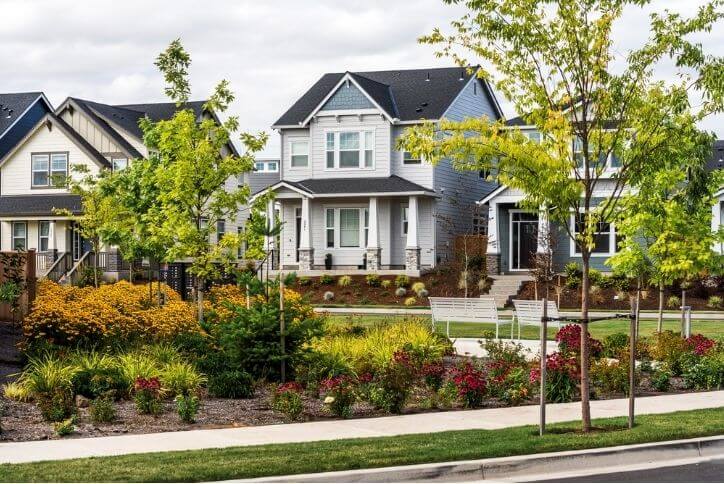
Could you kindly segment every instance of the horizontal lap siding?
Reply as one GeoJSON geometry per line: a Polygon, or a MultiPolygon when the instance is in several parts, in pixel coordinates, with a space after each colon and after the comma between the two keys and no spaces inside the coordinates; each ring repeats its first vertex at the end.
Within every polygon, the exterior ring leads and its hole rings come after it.
{"type": "Polygon", "coordinates": [[[307,179],[312,177],[312,172],[311,159],[307,167],[291,167],[290,143],[292,140],[309,139],[310,130],[305,127],[300,129],[286,129],[281,132],[281,149],[282,171],[281,175],[283,179],[293,181],[307,179]]]}
{"type": "Polygon", "coordinates": [[[403,152],[396,149],[396,141],[404,134],[405,128],[399,126],[395,126],[392,131],[393,135],[391,141],[390,147],[391,157],[391,173],[411,181],[419,185],[432,189],[433,187],[433,174],[434,168],[430,163],[424,162],[418,165],[406,164],[403,163],[403,152]]]}

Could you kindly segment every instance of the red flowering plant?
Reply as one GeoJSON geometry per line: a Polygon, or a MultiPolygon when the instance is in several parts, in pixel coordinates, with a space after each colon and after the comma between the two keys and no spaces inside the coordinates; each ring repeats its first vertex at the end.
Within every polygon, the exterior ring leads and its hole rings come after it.
{"type": "MultiPolygon", "coordinates": [[[[546,397],[549,402],[567,402],[573,400],[577,389],[577,382],[579,378],[579,368],[578,359],[574,356],[567,356],[560,352],[556,352],[547,356],[546,361],[546,397]]],[[[536,384],[540,382],[540,365],[536,364],[530,371],[529,376],[529,380],[531,384],[536,384]]]]}
{"type": "MultiPolygon", "coordinates": [[[[569,324],[562,327],[556,335],[556,340],[558,343],[560,352],[569,355],[580,355],[581,345],[581,326],[577,324],[569,324]]],[[[589,351],[591,357],[597,357],[602,353],[603,347],[600,341],[591,337],[590,333],[587,335],[589,351]]]]}
{"type": "Polygon", "coordinates": [[[484,348],[488,355],[489,360],[485,367],[487,375],[487,390],[490,395],[500,398],[502,398],[510,386],[509,376],[513,370],[522,368],[527,372],[528,366],[523,351],[522,345],[513,343],[498,342],[489,340],[484,343],[484,348]]]}
{"type": "Polygon", "coordinates": [[[143,377],[137,377],[134,382],[133,390],[134,392],[134,400],[139,414],[146,414],[157,415],[161,410],[161,385],[158,377],[145,378],[143,377]]]}
{"type": "Polygon", "coordinates": [[[705,356],[715,345],[715,341],[704,336],[700,334],[695,334],[686,339],[686,345],[698,356],[705,356]]]}
{"type": "Polygon", "coordinates": [[[436,393],[441,388],[444,381],[446,371],[443,362],[441,361],[426,362],[421,368],[420,372],[427,388],[436,393]]]}
{"type": "Polygon", "coordinates": [[[457,389],[458,395],[462,400],[465,408],[479,408],[482,404],[486,389],[486,376],[483,370],[470,362],[466,362],[453,369],[452,374],[452,379],[457,389]]]}
{"type": "Polygon", "coordinates": [[[408,400],[413,387],[418,377],[419,368],[411,354],[404,350],[395,352],[390,362],[378,372],[369,392],[370,401],[377,407],[392,413],[401,413],[408,400]]]}
{"type": "Polygon", "coordinates": [[[324,403],[328,406],[331,412],[335,415],[344,418],[349,418],[352,414],[352,407],[357,398],[356,391],[356,386],[357,382],[351,377],[346,375],[339,375],[323,380],[321,386],[322,390],[325,395],[324,403]]]}
{"type": "Polygon", "coordinates": [[[283,413],[288,420],[297,420],[303,411],[302,393],[303,389],[302,385],[297,382],[288,382],[277,386],[273,389],[271,397],[271,405],[274,410],[283,413]]]}

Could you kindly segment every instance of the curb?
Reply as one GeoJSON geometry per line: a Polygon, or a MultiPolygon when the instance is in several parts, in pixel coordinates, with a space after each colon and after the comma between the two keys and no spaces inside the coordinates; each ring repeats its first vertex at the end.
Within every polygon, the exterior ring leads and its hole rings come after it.
{"type": "Polygon", "coordinates": [[[585,470],[620,468],[624,466],[640,465],[648,463],[672,463],[689,459],[711,458],[724,455],[724,435],[711,437],[580,450],[465,461],[425,464],[311,474],[307,474],[238,480],[233,482],[387,482],[440,480],[447,481],[500,480],[523,476],[568,473],[580,473],[585,470]]]}

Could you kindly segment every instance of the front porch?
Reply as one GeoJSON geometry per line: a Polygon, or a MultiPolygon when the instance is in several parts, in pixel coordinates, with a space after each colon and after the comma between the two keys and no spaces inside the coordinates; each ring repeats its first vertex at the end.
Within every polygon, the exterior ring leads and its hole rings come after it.
{"type": "Polygon", "coordinates": [[[273,247],[277,241],[267,237],[267,249],[279,253],[278,267],[285,271],[296,271],[299,275],[342,274],[367,274],[371,272],[389,275],[407,274],[417,276],[422,270],[435,267],[435,227],[433,215],[434,198],[425,193],[398,193],[365,195],[312,193],[280,186],[275,188],[276,199],[267,203],[267,218],[274,213],[283,226],[278,242],[279,247],[273,247]]]}

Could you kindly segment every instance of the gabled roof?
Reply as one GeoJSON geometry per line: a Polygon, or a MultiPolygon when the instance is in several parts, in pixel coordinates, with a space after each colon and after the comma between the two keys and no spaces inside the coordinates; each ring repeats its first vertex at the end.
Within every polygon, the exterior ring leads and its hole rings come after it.
{"type": "Polygon", "coordinates": [[[50,109],[50,105],[42,92],[28,92],[26,93],[0,93],[0,138],[13,126],[34,103],[40,99],[42,99],[50,109]]]}
{"type": "Polygon", "coordinates": [[[0,157],[0,166],[7,160],[38,130],[50,124],[50,129],[59,129],[95,162],[101,167],[110,168],[111,166],[110,162],[85,139],[66,122],[54,113],[50,111],[37,121],[14,146],[0,157]]]}
{"type": "MultiPolygon", "coordinates": [[[[273,127],[287,127],[303,125],[308,118],[332,92],[345,76],[350,76],[376,104],[380,106],[386,116],[401,121],[435,120],[440,119],[472,77],[476,75],[476,69],[471,72],[466,69],[458,67],[444,68],[359,72],[331,73],[325,74],[274,123],[273,127]]],[[[483,79],[479,81],[484,84],[493,106],[498,109],[497,104],[488,85],[483,79]]]]}
{"type": "MultiPolygon", "coordinates": [[[[342,196],[347,197],[358,196],[401,194],[438,196],[434,191],[395,175],[387,177],[351,178],[321,178],[296,181],[283,180],[268,188],[273,191],[285,187],[314,198],[316,196],[342,196]]],[[[253,195],[257,195],[267,190],[263,189],[253,195]]]]}

